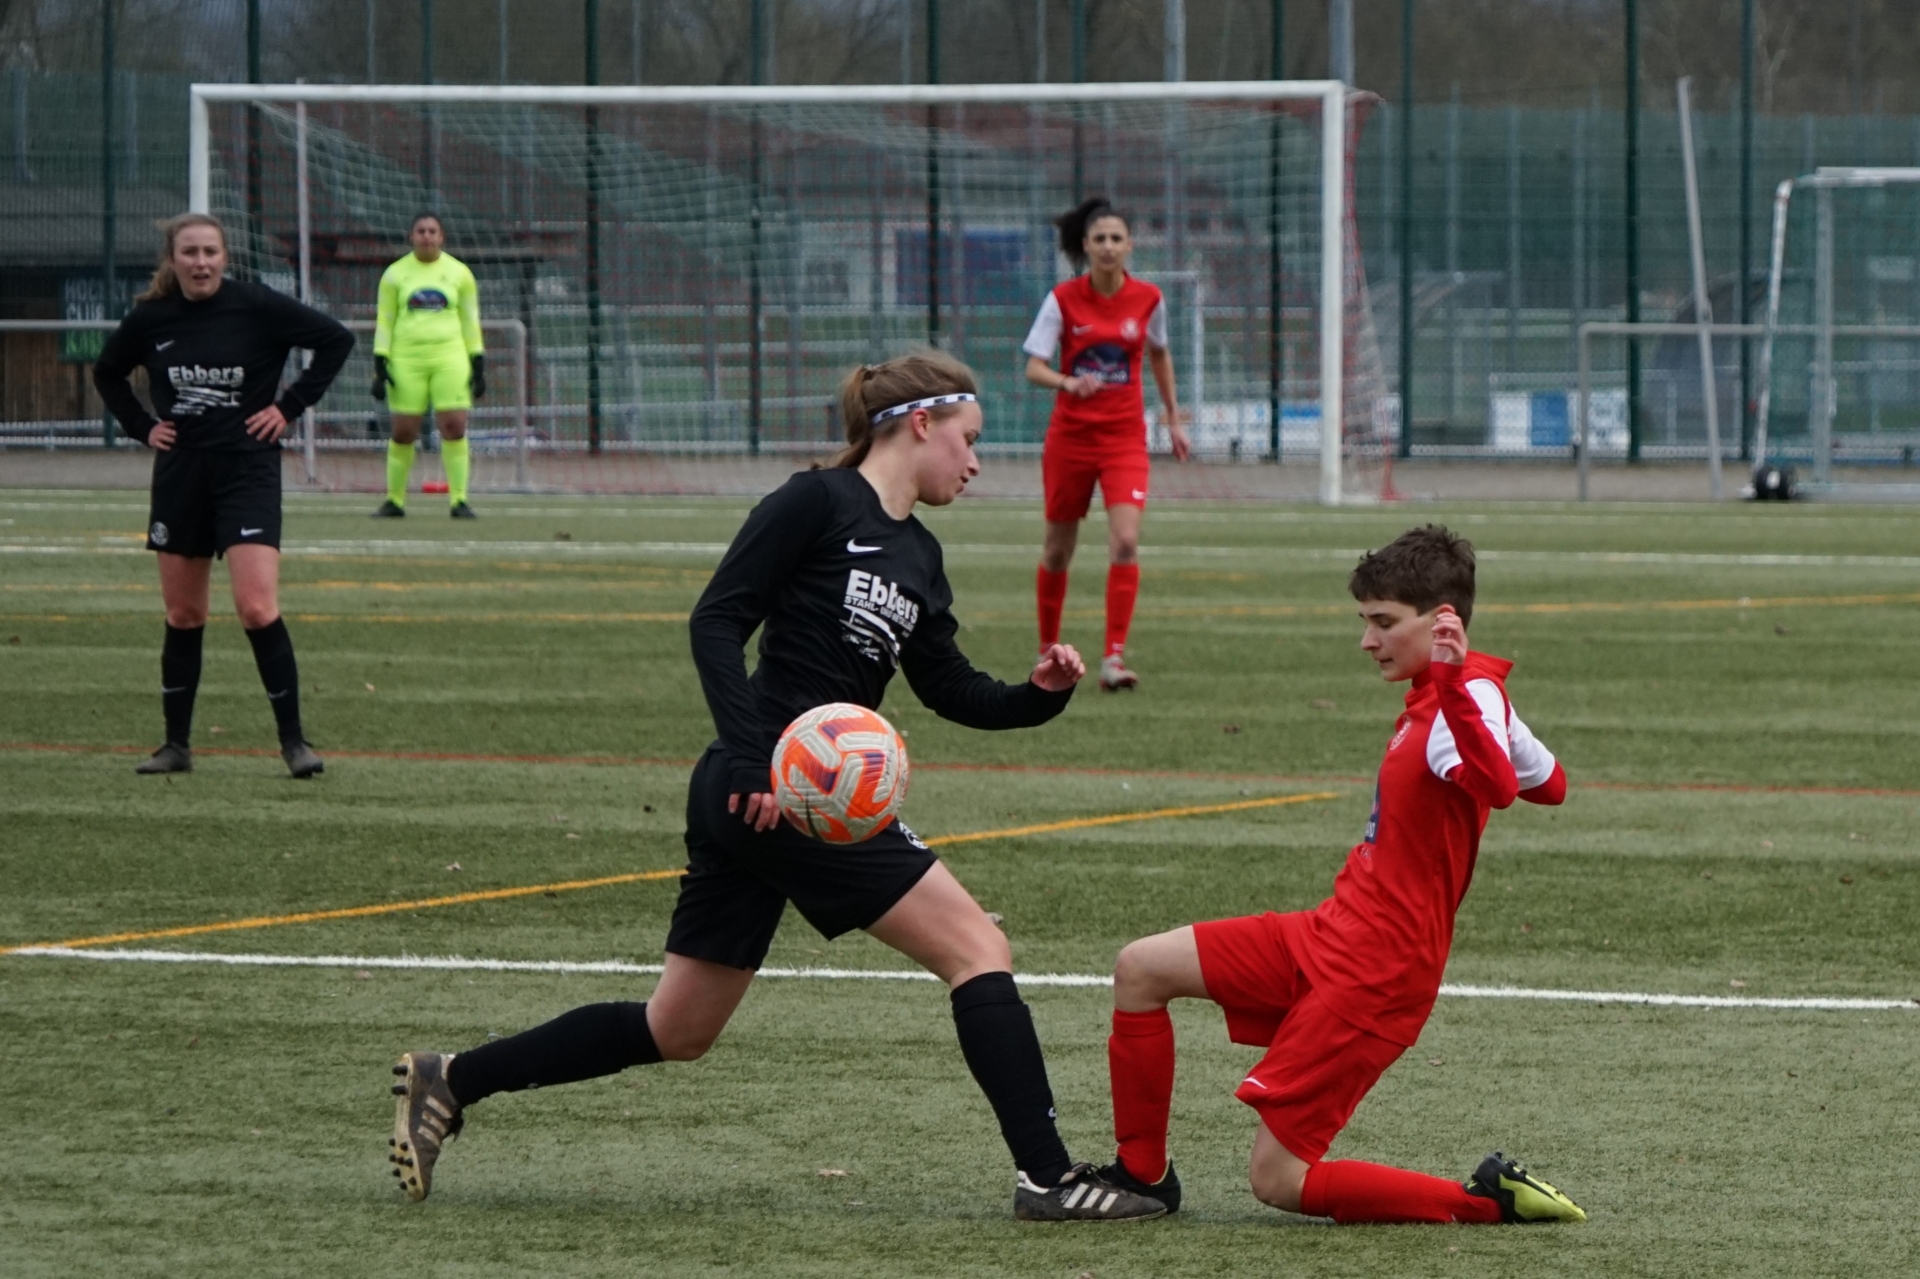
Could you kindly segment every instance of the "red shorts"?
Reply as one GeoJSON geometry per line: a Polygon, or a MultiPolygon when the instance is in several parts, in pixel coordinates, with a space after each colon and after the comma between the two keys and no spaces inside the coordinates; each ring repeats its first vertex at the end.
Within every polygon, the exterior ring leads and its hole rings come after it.
{"type": "Polygon", "coordinates": [[[1046,520],[1051,523],[1074,523],[1086,518],[1097,481],[1106,507],[1127,503],[1144,508],[1148,494],[1150,466],[1143,430],[1140,439],[1079,441],[1068,439],[1051,430],[1043,447],[1042,465],[1046,520]]]}
{"type": "Polygon", "coordinates": [[[1223,1008],[1231,1041],[1268,1049],[1237,1090],[1236,1097],[1254,1108],[1275,1138],[1297,1157],[1310,1163],[1319,1161],[1365,1095],[1404,1050],[1402,1046],[1351,1025],[1336,1015],[1294,960],[1281,932],[1281,915],[1272,913],[1194,924],[1198,954],[1209,997],[1223,1008]]]}

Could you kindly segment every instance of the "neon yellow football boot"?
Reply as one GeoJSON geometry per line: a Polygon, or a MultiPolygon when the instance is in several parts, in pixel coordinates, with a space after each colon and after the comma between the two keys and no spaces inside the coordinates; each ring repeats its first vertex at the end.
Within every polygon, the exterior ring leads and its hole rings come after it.
{"type": "Polygon", "coordinates": [[[1519,1164],[1497,1151],[1485,1158],[1465,1184],[1468,1193],[1494,1200],[1500,1207],[1503,1221],[1510,1224],[1539,1224],[1557,1222],[1581,1222],[1587,1219],[1586,1213],[1569,1198],[1551,1185],[1531,1175],[1519,1164]]]}

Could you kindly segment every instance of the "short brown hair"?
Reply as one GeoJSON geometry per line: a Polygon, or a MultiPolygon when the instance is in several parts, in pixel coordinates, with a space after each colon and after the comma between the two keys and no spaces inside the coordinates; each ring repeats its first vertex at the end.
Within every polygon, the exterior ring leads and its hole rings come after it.
{"type": "Polygon", "coordinates": [[[1424,614],[1444,603],[1452,606],[1464,624],[1470,623],[1475,594],[1475,553],[1471,542],[1439,525],[1429,525],[1406,531],[1384,548],[1364,554],[1349,578],[1349,589],[1355,600],[1384,600],[1403,603],[1424,614]]]}
{"type": "MultiPolygon", "coordinates": [[[[888,434],[908,418],[894,417],[876,428],[871,421],[875,414],[913,401],[954,394],[978,395],[978,379],[967,364],[931,348],[851,370],[841,382],[840,404],[847,445],[826,464],[830,467],[857,467],[864,461],[876,436],[888,434]]],[[[958,411],[957,405],[930,408],[930,414],[937,419],[958,411]]]]}

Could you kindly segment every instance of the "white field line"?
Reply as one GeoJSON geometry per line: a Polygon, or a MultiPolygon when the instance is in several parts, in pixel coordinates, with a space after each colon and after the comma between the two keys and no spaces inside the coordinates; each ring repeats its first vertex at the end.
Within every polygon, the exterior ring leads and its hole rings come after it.
{"type": "MultiPolygon", "coordinates": [[[[286,543],[281,549],[287,556],[409,556],[428,559],[493,555],[578,557],[585,558],[659,554],[687,554],[718,558],[729,544],[709,541],[629,541],[413,540],[353,538],[286,543]]],[[[1481,560],[1517,563],[1712,567],[1920,569],[1920,556],[1837,554],[1708,553],[1633,551],[1483,551],[1478,553],[1481,560]]],[[[1142,555],[1152,559],[1254,559],[1266,562],[1351,562],[1365,553],[1365,548],[1319,548],[1243,546],[1151,545],[1140,548],[1142,555]]],[[[145,554],[143,537],[135,534],[81,537],[0,538],[0,554],[145,554]]],[[[1032,556],[1032,542],[1004,543],[956,542],[944,546],[948,554],[1032,556]]]]}
{"type": "MultiPolygon", "coordinates": [[[[521,961],[449,956],[356,957],[143,950],[102,950],[39,946],[9,952],[16,956],[116,962],[176,964],[202,963],[235,967],[291,967],[506,972],[510,973],[645,976],[662,974],[663,965],[619,961],[521,961]]],[[[1784,998],[1564,990],[1446,984],[1439,989],[1442,997],[1703,1008],[1829,1011],[1920,1011],[1917,1000],[1850,998],[1784,998]]],[[[938,980],[924,970],[874,970],[821,967],[787,968],[766,966],[757,973],[762,978],[931,982],[938,980]]],[[[1105,974],[1017,973],[1018,984],[1037,987],[1102,988],[1112,985],[1105,974]]]]}

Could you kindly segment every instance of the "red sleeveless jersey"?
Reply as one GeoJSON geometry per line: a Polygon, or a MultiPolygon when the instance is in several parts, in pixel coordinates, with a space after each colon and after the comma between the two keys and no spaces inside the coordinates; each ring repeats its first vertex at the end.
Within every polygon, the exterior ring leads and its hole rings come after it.
{"type": "Polygon", "coordinates": [[[1145,442],[1143,356],[1148,346],[1167,347],[1167,321],[1162,293],[1157,287],[1128,275],[1112,298],[1101,295],[1084,274],[1053,288],[1022,347],[1030,355],[1049,361],[1058,353],[1060,371],[1069,376],[1092,375],[1101,382],[1100,390],[1086,398],[1058,392],[1050,423],[1050,434],[1145,442]]]}

